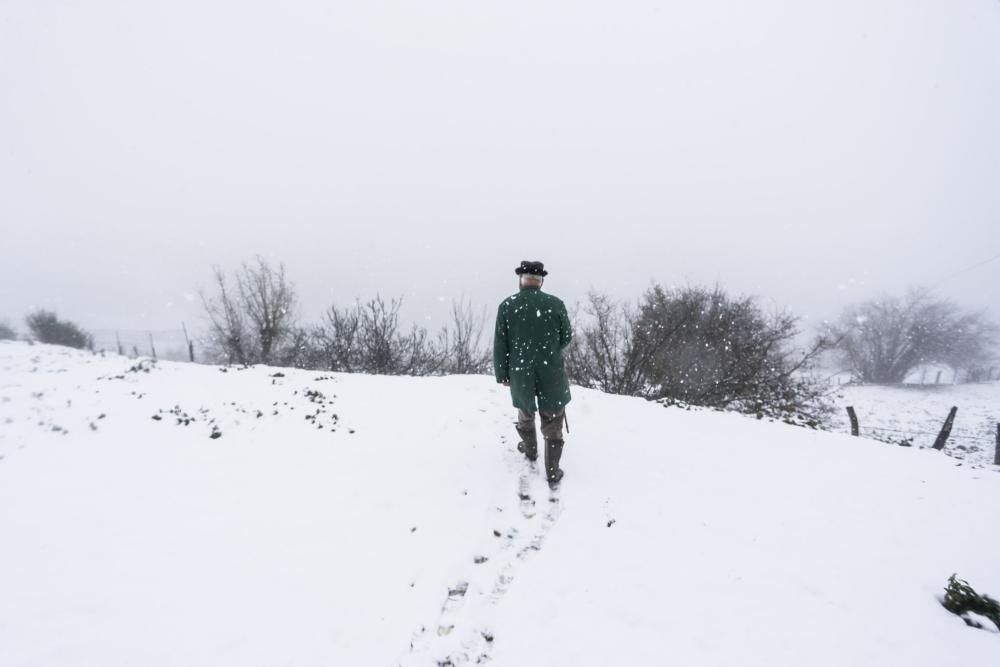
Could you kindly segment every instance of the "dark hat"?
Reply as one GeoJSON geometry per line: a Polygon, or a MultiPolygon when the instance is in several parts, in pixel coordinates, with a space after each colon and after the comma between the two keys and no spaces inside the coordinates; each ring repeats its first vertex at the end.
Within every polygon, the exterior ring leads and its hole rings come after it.
{"type": "Polygon", "coordinates": [[[544,270],[544,265],[542,262],[534,261],[522,261],[519,267],[515,269],[515,273],[520,276],[521,275],[526,274],[544,277],[548,272],[544,270]]]}

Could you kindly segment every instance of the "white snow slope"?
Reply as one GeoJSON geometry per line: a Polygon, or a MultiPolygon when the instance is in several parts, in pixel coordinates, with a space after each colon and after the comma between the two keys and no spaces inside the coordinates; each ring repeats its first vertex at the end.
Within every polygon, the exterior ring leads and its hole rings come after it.
{"type": "Polygon", "coordinates": [[[576,389],[564,462],[567,477],[556,494],[513,450],[512,410],[505,391],[486,377],[406,378],[333,375],[258,367],[244,370],[166,363],[127,373],[134,361],[20,343],[0,343],[0,666],[207,665],[532,665],[933,666],[1000,664],[1000,633],[969,628],[937,600],[949,575],[956,572],[980,591],[1000,597],[1000,477],[994,468],[972,469],[938,453],[750,420],[735,415],[667,409],[644,401],[576,389]]]}

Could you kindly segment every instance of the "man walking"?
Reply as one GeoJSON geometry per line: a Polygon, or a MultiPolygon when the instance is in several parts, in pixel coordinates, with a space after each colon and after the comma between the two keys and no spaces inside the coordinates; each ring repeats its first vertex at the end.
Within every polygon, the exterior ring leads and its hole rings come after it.
{"type": "Polygon", "coordinates": [[[497,382],[510,387],[513,405],[518,409],[517,431],[521,439],[517,448],[531,461],[535,461],[538,454],[534,412],[540,412],[541,429],[545,442],[545,464],[547,480],[554,485],[562,479],[564,473],[559,467],[564,441],[562,432],[566,405],[571,399],[568,379],[564,367],[562,353],[573,337],[566,307],[560,299],[541,290],[547,272],[541,262],[523,260],[515,272],[519,277],[519,292],[503,301],[498,308],[494,342],[494,365],[497,382]]]}

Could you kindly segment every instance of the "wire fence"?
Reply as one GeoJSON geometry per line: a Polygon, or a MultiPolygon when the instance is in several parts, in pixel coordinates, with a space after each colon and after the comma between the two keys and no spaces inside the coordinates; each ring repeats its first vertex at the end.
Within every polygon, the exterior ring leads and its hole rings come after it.
{"type": "MultiPolygon", "coordinates": [[[[916,388],[963,384],[973,384],[996,381],[1000,381],[1000,360],[996,360],[972,371],[959,369],[932,367],[924,367],[910,373],[897,387],[916,388]]],[[[824,377],[823,381],[836,388],[857,384],[856,376],[851,371],[836,371],[824,377]]]]}
{"type": "Polygon", "coordinates": [[[121,329],[99,329],[89,331],[93,336],[95,349],[118,353],[132,358],[142,356],[175,361],[197,361],[197,351],[195,342],[185,327],[177,329],[155,330],[121,329]]]}
{"type": "Polygon", "coordinates": [[[856,435],[908,446],[932,446],[963,458],[970,456],[982,462],[1000,465],[1000,420],[976,418],[971,420],[960,421],[958,417],[959,409],[953,408],[940,422],[934,423],[924,420],[911,427],[885,426],[879,425],[871,426],[859,424],[851,413],[853,408],[848,406],[847,410],[852,434],[856,428],[856,435]]]}
{"type": "MultiPolygon", "coordinates": [[[[935,432],[907,429],[896,429],[885,427],[859,427],[861,432],[876,435],[884,433],[902,434],[907,439],[915,439],[919,437],[935,438],[940,434],[936,430],[935,432]]],[[[961,434],[951,433],[948,438],[949,440],[966,440],[976,442],[988,441],[989,437],[965,434],[961,434]]]]}

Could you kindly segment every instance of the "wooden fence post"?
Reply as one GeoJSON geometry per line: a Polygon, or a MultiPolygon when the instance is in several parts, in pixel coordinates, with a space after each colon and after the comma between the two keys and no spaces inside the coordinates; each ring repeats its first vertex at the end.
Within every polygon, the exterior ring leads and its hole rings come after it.
{"type": "Polygon", "coordinates": [[[1000,423],[998,423],[997,426],[996,443],[994,465],[1000,466],[1000,423]]]}
{"type": "Polygon", "coordinates": [[[938,436],[933,446],[934,449],[938,450],[942,450],[949,438],[957,411],[957,407],[952,407],[938,436]]]}
{"type": "Polygon", "coordinates": [[[187,344],[188,349],[189,353],[189,361],[193,363],[195,362],[194,354],[194,350],[193,341],[189,338],[188,333],[186,329],[186,325],[182,320],[182,327],[187,344]]]}
{"type": "Polygon", "coordinates": [[[138,349],[136,345],[133,345],[133,358],[137,358],[139,357],[139,353],[138,349]]]}
{"type": "Polygon", "coordinates": [[[148,334],[152,356],[155,361],[157,358],[153,337],[150,331],[148,334]]]}
{"type": "Polygon", "coordinates": [[[119,333],[116,329],[116,333],[117,349],[119,355],[124,356],[124,353],[119,333]]]}
{"type": "Polygon", "coordinates": [[[853,406],[848,406],[846,409],[850,420],[851,428],[851,436],[859,436],[859,424],[857,416],[855,410],[853,406]]]}
{"type": "Polygon", "coordinates": [[[942,376],[942,371],[938,369],[935,380],[935,385],[936,385],[940,384],[941,374],[942,376]]]}

